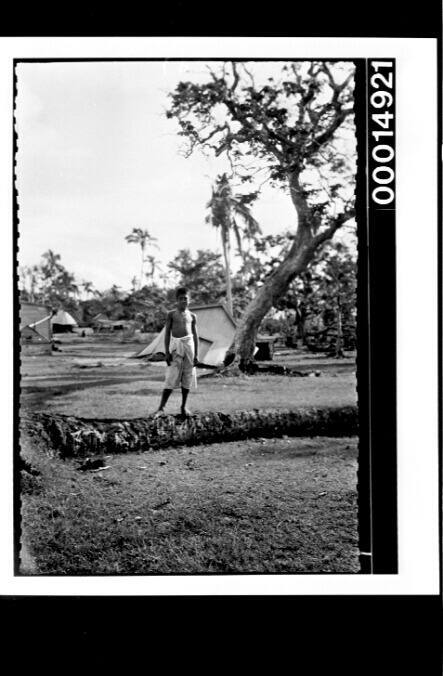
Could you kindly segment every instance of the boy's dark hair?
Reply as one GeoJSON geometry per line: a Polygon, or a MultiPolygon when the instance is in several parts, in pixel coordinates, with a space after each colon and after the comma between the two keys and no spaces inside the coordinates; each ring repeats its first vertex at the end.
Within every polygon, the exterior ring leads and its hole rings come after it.
{"type": "Polygon", "coordinates": [[[177,288],[175,296],[176,296],[177,300],[179,296],[186,295],[189,293],[187,288],[185,287],[180,287],[178,288],[177,288]]]}

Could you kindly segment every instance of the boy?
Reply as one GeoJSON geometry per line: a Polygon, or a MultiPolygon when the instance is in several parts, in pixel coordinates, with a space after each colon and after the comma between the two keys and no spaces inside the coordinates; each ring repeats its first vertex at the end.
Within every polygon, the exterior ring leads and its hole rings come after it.
{"type": "Polygon", "coordinates": [[[186,416],[191,415],[186,406],[187,397],[192,383],[196,388],[196,380],[195,367],[198,362],[198,350],[199,344],[198,340],[196,315],[188,310],[189,296],[187,288],[181,287],[176,290],[176,309],[168,312],[165,328],[165,355],[167,364],[165,382],[160,404],[155,417],[163,415],[165,406],[173,389],[181,387],[182,394],[181,415],[186,416]]]}

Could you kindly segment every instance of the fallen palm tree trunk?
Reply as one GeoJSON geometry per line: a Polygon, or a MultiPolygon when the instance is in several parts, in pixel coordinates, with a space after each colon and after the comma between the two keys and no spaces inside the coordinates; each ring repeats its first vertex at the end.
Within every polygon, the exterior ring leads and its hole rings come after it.
{"type": "Polygon", "coordinates": [[[357,434],[358,424],[357,406],[297,409],[293,410],[265,410],[239,411],[232,413],[210,412],[191,416],[185,419],[171,415],[160,418],[149,417],[127,420],[105,419],[90,419],[36,412],[22,416],[21,427],[26,434],[39,437],[46,442],[50,452],[65,457],[84,457],[92,454],[133,452],[159,449],[165,447],[238,440],[247,438],[289,436],[352,436],[357,434]]]}

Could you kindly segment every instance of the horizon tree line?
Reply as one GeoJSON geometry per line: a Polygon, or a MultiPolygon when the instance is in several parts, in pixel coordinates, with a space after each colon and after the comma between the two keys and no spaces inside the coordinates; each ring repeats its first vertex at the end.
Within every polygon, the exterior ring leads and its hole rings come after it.
{"type": "MultiPolygon", "coordinates": [[[[191,300],[196,305],[225,301],[225,267],[222,255],[209,250],[199,250],[193,254],[189,249],[181,249],[167,265],[169,272],[169,284],[151,283],[146,272],[147,283],[141,288],[137,285],[126,291],[116,284],[103,291],[96,290],[90,281],[76,282],[74,274],[64,269],[60,255],[46,252],[42,257],[42,265],[32,266],[32,281],[27,273],[30,269],[22,268],[21,299],[27,301],[48,304],[55,310],[62,307],[81,321],[87,322],[100,312],[111,319],[136,321],[142,330],[157,331],[161,329],[168,311],[175,302],[174,295],[177,284],[187,286],[191,291],[191,300]],[[45,260],[56,261],[59,276],[48,286],[45,260]],[[68,286],[62,290],[63,280],[68,280],[68,286]],[[79,294],[79,289],[83,289],[83,299],[79,294]]],[[[336,356],[340,356],[344,349],[351,349],[355,338],[355,301],[356,267],[355,257],[344,244],[336,244],[325,259],[319,258],[310,271],[293,282],[288,291],[276,304],[275,311],[262,321],[262,331],[281,332],[298,345],[306,345],[314,349],[322,335],[329,331],[338,317],[337,309],[340,308],[342,329],[338,333],[336,356]],[[346,335],[350,336],[345,346],[346,335]]],[[[243,310],[272,270],[274,255],[272,251],[291,241],[287,234],[257,238],[254,254],[249,253],[239,270],[232,278],[235,320],[239,321],[243,310]]]]}

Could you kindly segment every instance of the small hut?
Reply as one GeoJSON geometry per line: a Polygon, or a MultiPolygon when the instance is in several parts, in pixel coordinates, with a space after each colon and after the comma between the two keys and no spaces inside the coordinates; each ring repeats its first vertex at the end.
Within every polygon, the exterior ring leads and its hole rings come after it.
{"type": "Polygon", "coordinates": [[[72,332],[74,327],[78,326],[77,321],[67,312],[61,309],[51,318],[52,329],[54,333],[63,333],[72,332]]]}
{"type": "Polygon", "coordinates": [[[132,327],[132,322],[125,320],[116,320],[108,319],[102,315],[93,318],[91,321],[95,331],[98,333],[112,333],[120,331],[127,331],[132,327]]]}

